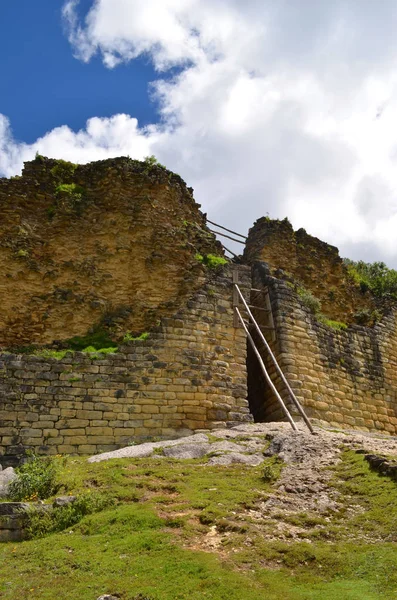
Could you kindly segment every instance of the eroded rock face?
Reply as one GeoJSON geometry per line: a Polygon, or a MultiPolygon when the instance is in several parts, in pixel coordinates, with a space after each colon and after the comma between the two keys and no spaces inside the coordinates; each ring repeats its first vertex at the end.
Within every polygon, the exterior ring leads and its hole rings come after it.
{"type": "Polygon", "coordinates": [[[7,497],[9,491],[9,487],[12,482],[17,478],[17,476],[13,468],[9,467],[3,470],[0,465],[0,499],[7,497]]]}
{"type": "Polygon", "coordinates": [[[351,279],[337,248],[310,235],[303,228],[295,231],[288,220],[274,220],[264,217],[257,220],[249,232],[247,243],[244,253],[244,257],[248,263],[252,264],[256,261],[262,261],[268,263],[270,270],[270,274],[280,278],[292,279],[309,291],[320,301],[322,313],[330,319],[337,320],[348,323],[355,322],[355,315],[360,311],[366,310],[370,313],[378,307],[375,299],[368,290],[365,294],[351,279]]]}
{"type": "Polygon", "coordinates": [[[15,348],[32,344],[46,344],[76,336],[84,336],[91,328],[104,329],[116,340],[128,331],[139,333],[155,325],[160,317],[173,314],[203,283],[204,270],[195,254],[221,253],[219,244],[205,226],[205,218],[182,179],[161,167],[125,158],[111,159],[80,166],[39,157],[25,165],[22,178],[0,179],[0,299],[2,308],[0,318],[0,347],[15,348]]]}

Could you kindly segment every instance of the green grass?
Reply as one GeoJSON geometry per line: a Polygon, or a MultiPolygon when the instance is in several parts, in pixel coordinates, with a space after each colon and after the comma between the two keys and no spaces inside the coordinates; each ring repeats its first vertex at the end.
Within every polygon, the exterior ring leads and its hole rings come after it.
{"type": "Polygon", "coordinates": [[[64,531],[20,544],[4,544],[0,546],[0,598],[9,600],[17,598],[71,600],[96,598],[103,593],[118,593],[122,600],[132,600],[140,594],[152,600],[204,599],[217,600],[366,600],[397,598],[396,547],[397,488],[393,482],[370,471],[362,456],[347,451],[334,473],[334,483],[344,501],[340,511],[316,518],[308,513],[297,513],[295,523],[307,528],[307,541],[275,541],[266,539],[266,532],[274,532],[274,524],[251,519],[249,510],[258,506],[272,489],[281,465],[272,459],[265,461],[265,473],[272,473],[271,482],[264,479],[264,466],[254,468],[237,465],[227,467],[202,465],[200,461],[180,461],[159,457],[148,459],[121,459],[89,464],[82,458],[59,458],[59,480],[63,486],[61,492],[86,497],[91,494],[102,499],[104,510],[87,515],[64,531]],[[215,550],[205,546],[205,541],[215,525],[219,530],[219,547],[215,550]],[[353,504],[363,509],[351,515],[348,508],[353,504]],[[327,536],[315,536],[316,530],[325,531],[327,536]]]}
{"type": "Polygon", "coordinates": [[[336,330],[345,330],[349,327],[346,323],[329,319],[325,317],[325,316],[321,314],[317,316],[318,321],[319,321],[329,327],[336,330]]]}

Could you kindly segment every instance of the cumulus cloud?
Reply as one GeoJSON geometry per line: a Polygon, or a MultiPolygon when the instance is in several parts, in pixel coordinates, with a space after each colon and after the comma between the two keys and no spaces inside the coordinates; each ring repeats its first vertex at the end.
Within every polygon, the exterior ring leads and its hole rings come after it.
{"type": "Polygon", "coordinates": [[[136,119],[124,114],[119,114],[109,118],[101,118],[95,117],[88,120],[85,129],[75,132],[66,126],[57,127],[32,144],[21,144],[13,139],[9,122],[4,116],[0,114],[0,171],[6,176],[10,176],[20,172],[24,161],[33,159],[36,153],[55,158],[62,158],[73,162],[82,163],[118,156],[130,156],[138,159],[142,159],[149,154],[150,146],[157,138],[156,130],[150,127],[141,130],[136,119]]]}
{"type": "Polygon", "coordinates": [[[85,62],[99,54],[108,69],[143,55],[151,59],[159,75],[150,90],[160,106],[162,122],[142,129],[131,115],[117,115],[109,119],[92,118],[83,131],[73,132],[66,125],[55,129],[30,146],[14,141],[5,116],[0,119],[0,170],[8,176],[19,170],[22,161],[38,152],[80,162],[127,154],[137,159],[153,153],[164,163],[184,177],[212,219],[243,232],[261,215],[290,218],[295,227],[305,227],[307,231],[341,247],[342,254],[369,260],[382,259],[397,267],[397,77],[396,2],[388,0],[375,4],[370,0],[335,0],[331,2],[280,0],[144,0],[95,0],[83,22],[78,17],[79,0],[67,0],[62,11],[74,55],[85,62]],[[177,75],[166,77],[168,70],[177,66],[177,75]]]}

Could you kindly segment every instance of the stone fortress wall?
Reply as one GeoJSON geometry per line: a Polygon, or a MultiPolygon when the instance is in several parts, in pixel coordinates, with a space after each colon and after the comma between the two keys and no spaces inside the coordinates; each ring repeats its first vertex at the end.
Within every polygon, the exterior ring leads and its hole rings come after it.
{"type": "MultiPolygon", "coordinates": [[[[254,288],[267,287],[270,294],[277,339],[271,346],[293,390],[310,417],[331,426],[382,432],[397,435],[397,308],[387,310],[381,320],[371,327],[350,323],[346,328],[339,330],[323,322],[308,308],[296,290],[302,284],[320,300],[322,312],[333,319],[353,320],[355,312],[363,308],[372,309],[377,305],[369,292],[362,292],[351,282],[336,249],[301,230],[294,232],[288,221],[270,221],[265,218],[258,221],[249,234],[245,255],[253,264],[253,284],[254,288]],[[328,295],[331,283],[336,294],[328,295]]],[[[258,366],[248,360],[249,401],[253,412],[259,411],[262,420],[276,420],[284,418],[267,384],[261,380],[260,393],[265,399],[264,404],[249,382],[258,381],[258,366]]],[[[264,359],[286,402],[290,405],[288,395],[265,354],[264,359]]]]}
{"type": "Polygon", "coordinates": [[[202,284],[205,271],[195,255],[222,254],[221,246],[205,226],[205,219],[193,197],[192,192],[180,177],[159,166],[124,158],[111,159],[82,165],[38,157],[34,161],[26,163],[21,177],[0,180],[0,296],[2,309],[0,316],[0,347],[17,350],[25,346],[47,344],[85,334],[93,327],[118,339],[128,331],[140,333],[153,327],[161,317],[173,315],[202,284]]]}
{"type": "MultiPolygon", "coordinates": [[[[202,429],[210,429],[252,420],[247,403],[246,344],[244,330],[233,328],[232,285],[232,267],[225,267],[217,273],[188,301],[187,306],[172,317],[164,317],[160,326],[155,328],[146,340],[137,340],[120,347],[119,352],[95,359],[81,352],[68,354],[61,360],[29,355],[0,354],[0,451],[2,465],[15,464],[28,448],[42,454],[93,454],[118,448],[132,441],[183,436],[202,429]]],[[[246,295],[250,286],[250,268],[234,267],[238,270],[241,288],[246,295]]]]}
{"type": "MultiPolygon", "coordinates": [[[[359,289],[350,278],[336,248],[308,235],[304,230],[294,232],[288,221],[259,220],[251,229],[242,261],[221,265],[208,263],[208,257],[223,254],[219,243],[209,231],[190,190],[179,177],[158,166],[122,158],[79,166],[40,157],[26,165],[21,178],[0,181],[0,261],[0,296],[2,304],[0,323],[0,455],[2,465],[16,464],[28,449],[45,454],[65,453],[92,454],[146,439],[175,437],[252,420],[267,421],[284,419],[240,327],[234,327],[232,275],[237,273],[243,294],[254,305],[265,308],[264,295],[251,289],[268,289],[275,328],[275,339],[264,331],[291,385],[310,417],[333,426],[397,434],[397,309],[389,307],[373,328],[355,324],[357,314],[363,311],[370,314],[379,307],[375,298],[359,289]],[[31,353],[36,348],[67,348],[71,338],[98,335],[110,337],[119,351],[107,355],[71,352],[60,359],[31,353]],[[324,317],[347,322],[348,328],[338,331],[310,311],[299,293],[303,288],[319,299],[324,317]],[[148,330],[149,336],[126,343],[122,341],[148,330]]],[[[288,404],[288,396],[268,356],[262,355],[270,374],[288,404]]],[[[268,313],[256,311],[261,326],[269,327],[268,313]]]]}

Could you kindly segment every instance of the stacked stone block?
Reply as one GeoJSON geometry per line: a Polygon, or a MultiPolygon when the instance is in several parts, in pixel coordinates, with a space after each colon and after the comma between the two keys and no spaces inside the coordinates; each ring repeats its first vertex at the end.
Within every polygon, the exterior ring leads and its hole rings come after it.
{"type": "MultiPolygon", "coordinates": [[[[13,464],[28,448],[44,454],[88,454],[115,449],[123,445],[155,437],[178,437],[198,430],[214,428],[251,420],[246,397],[246,343],[244,331],[233,327],[232,283],[231,266],[212,276],[206,285],[189,300],[186,307],[171,318],[163,318],[160,326],[154,330],[146,340],[137,340],[121,347],[119,353],[93,358],[81,352],[70,353],[60,360],[29,355],[0,354],[0,448],[2,465],[13,464]]],[[[247,296],[250,286],[250,268],[239,267],[240,286],[247,296]]]]}
{"type": "MultiPolygon", "coordinates": [[[[397,436],[397,313],[393,310],[373,328],[354,325],[345,330],[336,330],[318,321],[286,282],[268,276],[264,278],[271,291],[273,311],[277,332],[277,341],[275,347],[277,358],[296,395],[306,410],[309,417],[332,426],[367,431],[378,431],[397,436]]],[[[274,402],[269,391],[265,401],[267,406],[266,421],[274,418],[274,402]]],[[[281,393],[288,404],[288,396],[285,390],[281,393]]]]}

